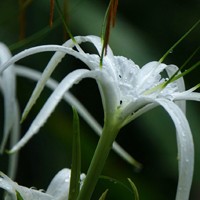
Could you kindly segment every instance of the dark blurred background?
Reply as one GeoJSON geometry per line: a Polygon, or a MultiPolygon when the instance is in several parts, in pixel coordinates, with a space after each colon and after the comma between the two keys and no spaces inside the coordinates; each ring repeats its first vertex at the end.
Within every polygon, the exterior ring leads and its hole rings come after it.
{"type": "MultiPolygon", "coordinates": [[[[135,120],[121,130],[116,141],[136,159],[143,164],[143,169],[139,172],[127,163],[113,151],[110,154],[102,174],[118,180],[129,187],[127,177],[132,180],[138,188],[140,199],[157,200],[175,199],[178,177],[177,146],[175,129],[172,121],[166,112],[161,108],[156,108],[135,120]]],[[[131,59],[141,67],[146,63],[152,61],[158,61],[170,47],[184,35],[200,18],[200,0],[150,0],[119,0],[118,9],[115,28],[111,30],[110,45],[115,55],[122,55],[131,59]]],[[[39,134],[35,135],[20,151],[18,168],[15,180],[21,185],[29,187],[34,186],[38,189],[46,189],[54,175],[64,167],[71,168],[72,138],[72,108],[62,100],[44,126],[40,129],[39,134]]],[[[54,9],[53,28],[49,28],[50,1],[42,0],[33,0],[24,11],[21,6],[27,1],[5,0],[0,0],[0,41],[6,44],[11,50],[13,55],[27,48],[44,44],[62,44],[68,38],[56,8],[54,9]],[[28,43],[23,43],[24,39],[32,37],[28,43]]],[[[79,35],[95,35],[100,36],[102,23],[109,1],[97,0],[93,1],[85,0],[58,0],[66,15],[66,19],[74,36],[79,35]]],[[[200,137],[199,114],[200,103],[196,102],[187,102],[187,117],[193,134],[195,147],[195,166],[194,177],[190,199],[195,200],[200,199],[200,137]]],[[[102,126],[103,124],[103,110],[97,85],[94,80],[86,79],[73,87],[71,91],[86,107],[102,126]]],[[[200,24],[173,51],[165,60],[166,64],[175,64],[180,67],[200,44],[200,24]]],[[[99,138],[81,117],[80,119],[81,127],[82,157],[82,172],[86,173],[99,138]]],[[[92,199],[98,199],[105,190],[109,189],[107,199],[126,200],[135,198],[127,189],[111,181],[100,179],[92,199]]],[[[88,68],[83,63],[70,56],[66,56],[53,73],[52,77],[59,81],[72,70],[79,68],[88,68]]],[[[17,96],[22,112],[36,84],[34,81],[19,77],[17,81],[17,96]]],[[[40,71],[44,69],[53,53],[42,53],[22,59],[17,63],[40,71]]],[[[51,93],[50,89],[45,89],[36,104],[31,111],[28,117],[22,125],[21,130],[22,135],[26,132],[31,123],[51,93]]],[[[199,83],[200,69],[197,69],[185,77],[186,90],[199,83]]],[[[7,164],[8,155],[1,155],[0,170],[7,174],[7,164]]],[[[1,133],[3,130],[3,98],[1,95],[0,100],[1,133]]],[[[198,53],[187,66],[188,68],[199,61],[200,53],[198,53]]],[[[94,51],[91,45],[84,45],[84,50],[89,53],[94,51]]]]}

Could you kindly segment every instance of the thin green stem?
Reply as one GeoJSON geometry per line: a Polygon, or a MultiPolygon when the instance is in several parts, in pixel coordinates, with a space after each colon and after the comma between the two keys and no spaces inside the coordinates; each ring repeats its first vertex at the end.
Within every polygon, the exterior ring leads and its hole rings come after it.
{"type": "Polygon", "coordinates": [[[114,123],[105,123],[100,139],[95,152],[89,168],[87,174],[86,178],[84,181],[84,183],[77,199],[78,200],[90,200],[91,197],[103,168],[110,151],[112,147],[112,145],[120,129],[120,127],[116,125],[118,123],[112,124],[114,123]]]}
{"type": "Polygon", "coordinates": [[[170,48],[163,56],[159,61],[159,63],[162,63],[163,61],[167,56],[180,42],[194,29],[200,22],[200,20],[198,20],[194,26],[188,31],[187,31],[185,35],[184,35],[170,48]]]}
{"type": "Polygon", "coordinates": [[[77,44],[77,43],[72,34],[71,33],[71,32],[67,25],[63,16],[59,5],[57,0],[55,0],[56,5],[61,18],[66,29],[70,37],[75,44],[77,44]]]}
{"type": "Polygon", "coordinates": [[[163,85],[161,89],[163,90],[169,83],[171,83],[174,78],[178,73],[178,72],[182,70],[185,66],[194,56],[196,54],[200,48],[200,45],[193,53],[185,62],[173,75],[169,80],[165,82],[164,87],[163,85]]]}
{"type": "Polygon", "coordinates": [[[76,41],[71,32],[67,24],[66,23],[62,13],[59,5],[57,0],[55,0],[56,5],[58,9],[58,11],[62,20],[65,27],[67,31],[75,46],[79,52],[83,52],[83,51],[76,41]]]}

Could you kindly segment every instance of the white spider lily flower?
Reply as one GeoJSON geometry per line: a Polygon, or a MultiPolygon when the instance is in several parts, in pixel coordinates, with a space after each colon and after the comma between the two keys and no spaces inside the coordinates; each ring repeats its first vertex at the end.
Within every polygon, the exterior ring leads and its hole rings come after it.
{"type": "Polygon", "coordinates": [[[158,90],[148,93],[151,89],[165,81],[160,74],[163,70],[167,71],[169,78],[176,72],[177,68],[175,65],[167,65],[157,62],[152,62],[148,63],[141,68],[132,61],[122,56],[114,56],[111,49],[108,46],[107,54],[104,58],[102,69],[99,66],[99,56],[101,53],[102,44],[99,37],[93,36],[80,37],[75,37],[77,43],[88,42],[93,43],[97,50],[99,55],[85,53],[79,50],[79,52],[72,49],[74,46],[70,39],[64,46],[50,45],[35,47],[24,51],[15,56],[8,62],[0,68],[0,72],[13,63],[22,58],[35,53],[47,51],[57,51],[46,68],[40,81],[39,86],[36,90],[36,94],[30,101],[34,103],[37,98],[37,93],[39,93],[45,82],[65,54],[69,54],[74,56],[84,62],[91,70],[81,69],[75,70],[69,74],[63,79],[47,101],[35,119],[25,135],[11,150],[12,153],[22,147],[33,135],[37,133],[39,129],[45,122],[65,93],[68,90],[84,78],[94,78],[97,82],[101,95],[105,118],[105,124],[109,123],[116,127],[116,131],[140,115],[157,106],[160,105],[167,111],[175,124],[177,135],[179,170],[179,179],[176,200],[187,200],[189,196],[193,173],[194,157],[194,151],[192,135],[188,122],[185,116],[185,100],[200,100],[200,94],[193,92],[194,89],[185,92],[183,77],[169,84],[162,91],[158,90]]]}
{"type": "MultiPolygon", "coordinates": [[[[63,200],[68,199],[70,182],[71,170],[66,168],[64,168],[56,174],[54,178],[52,180],[45,193],[41,190],[37,190],[18,185],[16,182],[14,182],[7,176],[4,173],[0,172],[0,188],[1,188],[7,191],[5,198],[5,200],[17,200],[17,192],[19,193],[21,197],[25,200],[34,200],[38,199],[43,200],[63,200]]],[[[85,174],[81,174],[80,177],[80,187],[82,187],[83,182],[85,178],[85,174]]]]}
{"type": "MultiPolygon", "coordinates": [[[[4,124],[4,131],[2,143],[0,152],[2,153],[5,147],[5,144],[8,138],[8,132],[10,132],[13,126],[15,115],[14,113],[16,109],[15,88],[15,79],[14,66],[12,65],[3,72],[1,77],[0,78],[0,84],[4,98],[5,111],[4,124]]],[[[12,57],[9,50],[8,49],[3,43],[0,43],[0,65],[2,65],[8,60],[12,57]]]]}
{"type": "MultiPolygon", "coordinates": [[[[11,66],[2,73],[2,77],[0,77],[0,84],[3,93],[5,105],[5,117],[4,130],[3,139],[1,143],[1,148],[0,153],[3,153],[6,143],[10,133],[10,129],[12,128],[11,135],[12,133],[11,142],[11,147],[16,144],[19,139],[19,110],[17,102],[15,98],[15,89],[16,85],[15,76],[20,76],[34,80],[38,81],[42,75],[41,73],[35,70],[21,66],[12,64],[11,66]]],[[[78,112],[83,118],[100,137],[102,132],[102,128],[99,124],[87,110],[71,93],[67,91],[63,97],[65,101],[76,108],[78,112]]],[[[142,166],[126,152],[121,146],[114,142],[113,146],[113,150],[117,153],[128,162],[137,167],[142,166]]],[[[0,63],[1,65],[12,57],[10,52],[6,45],[0,42],[0,63]]],[[[8,173],[10,177],[14,179],[14,172],[16,168],[17,164],[16,165],[17,159],[17,154],[9,156],[12,161],[10,161],[9,169],[11,168],[8,173]]],[[[44,84],[46,83],[47,87],[53,90],[57,87],[58,83],[52,79],[47,80],[42,82],[44,84]]],[[[53,64],[56,66],[54,60],[53,64]]]]}
{"type": "MultiPolygon", "coordinates": [[[[98,135],[101,136],[102,131],[102,127],[101,126],[88,111],[75,96],[68,91],[67,90],[63,96],[63,99],[70,105],[74,106],[78,112],[79,114],[98,135]]],[[[16,64],[14,69],[17,76],[19,76],[33,80],[38,81],[42,77],[42,73],[37,71],[23,66],[17,65],[16,64]]],[[[133,165],[138,168],[139,168],[142,166],[116,142],[114,142],[113,145],[113,150],[117,153],[124,159],[129,163],[133,165]]],[[[45,83],[47,87],[53,90],[55,90],[59,83],[53,79],[51,78],[49,78],[46,83],[45,83]]],[[[15,143],[12,145],[13,146],[15,143]]]]}
{"type": "MultiPolygon", "coordinates": [[[[12,147],[19,139],[20,128],[19,123],[19,115],[20,117],[19,107],[17,101],[15,97],[16,93],[16,82],[15,78],[14,65],[11,65],[4,71],[0,77],[0,86],[4,99],[4,127],[3,138],[1,143],[0,152],[2,154],[4,150],[6,142],[7,142],[9,134],[11,133],[10,146],[12,147]]],[[[18,153],[14,154],[16,155],[9,155],[8,175],[13,179],[14,179],[18,160],[18,153]]],[[[8,48],[2,43],[0,43],[0,66],[2,65],[12,57],[12,56],[8,48]]]]}

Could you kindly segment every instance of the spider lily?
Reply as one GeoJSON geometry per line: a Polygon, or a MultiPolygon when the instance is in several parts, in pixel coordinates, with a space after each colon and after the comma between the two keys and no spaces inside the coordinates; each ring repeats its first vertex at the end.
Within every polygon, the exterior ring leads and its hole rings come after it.
{"type": "MultiPolygon", "coordinates": [[[[20,196],[25,200],[27,199],[32,200],[38,199],[43,200],[61,200],[68,199],[70,182],[71,170],[66,168],[64,168],[56,174],[56,175],[52,180],[45,193],[41,190],[37,190],[18,185],[16,182],[14,182],[7,176],[4,173],[0,172],[0,188],[1,188],[7,191],[5,198],[6,199],[11,199],[13,200],[22,199],[18,197],[20,196]]],[[[85,177],[85,174],[81,174],[80,179],[80,186],[81,188],[85,177]]]]}
{"type": "Polygon", "coordinates": [[[185,92],[184,82],[182,77],[168,84],[162,91],[158,86],[163,84],[166,79],[162,78],[160,74],[165,69],[169,78],[179,69],[174,65],[168,65],[158,62],[152,62],[148,63],[141,68],[132,61],[122,56],[114,56],[109,46],[107,48],[107,54],[104,58],[102,68],[99,67],[100,63],[100,58],[102,47],[100,38],[95,36],[79,37],[75,37],[77,51],[73,49],[74,45],[72,40],[67,41],[63,46],[54,45],[50,45],[35,47],[24,51],[18,54],[0,68],[0,73],[10,65],[22,58],[32,54],[47,51],[56,51],[43,73],[43,74],[23,114],[22,120],[24,119],[35,102],[52,72],[65,54],[69,54],[83,61],[91,70],[79,69],[75,70],[69,74],[63,79],[47,101],[31,125],[24,137],[12,148],[10,152],[15,152],[25,144],[33,135],[37,133],[39,129],[45,122],[61,99],[65,92],[84,78],[92,78],[96,80],[100,91],[104,112],[104,119],[105,123],[101,137],[82,189],[78,199],[90,199],[91,193],[87,190],[93,190],[103,167],[108,154],[111,148],[112,144],[121,128],[142,114],[160,105],[167,111],[173,121],[176,128],[178,152],[179,172],[179,177],[176,200],[187,200],[189,196],[193,173],[194,157],[194,151],[192,135],[188,122],[185,116],[185,100],[194,100],[199,101],[200,97],[199,93],[192,92],[197,88],[195,87],[185,92]],[[78,44],[84,42],[91,42],[96,48],[99,54],[89,54],[84,52],[78,44]],[[152,90],[157,86],[158,90],[152,90]]]}
{"type": "MultiPolygon", "coordinates": [[[[15,80],[15,76],[21,76],[33,80],[38,81],[42,75],[41,73],[35,70],[22,66],[18,65],[14,64],[16,65],[12,65],[2,73],[2,77],[0,77],[0,84],[3,93],[5,105],[5,117],[4,130],[3,139],[1,143],[1,153],[3,153],[11,128],[13,129],[12,133],[11,142],[12,147],[19,139],[19,110],[17,102],[13,102],[15,98],[15,87],[16,82],[15,80]],[[14,112],[15,110],[16,108],[16,112],[14,112]],[[15,122],[13,125],[13,121],[15,122]]],[[[67,91],[63,96],[63,99],[69,104],[74,106],[83,118],[99,136],[100,134],[101,136],[102,128],[99,124],[87,110],[71,93],[67,91]]],[[[141,165],[136,161],[120,146],[115,142],[113,144],[113,149],[123,158],[128,162],[133,165],[139,168],[141,165]]],[[[2,43],[0,43],[0,59],[2,65],[4,63],[12,57],[10,52],[8,48],[2,43]]],[[[50,78],[47,80],[46,78],[46,84],[44,81],[41,83],[45,83],[47,87],[53,90],[57,87],[58,83],[54,79],[50,78]]],[[[10,166],[13,172],[8,173],[10,177],[14,178],[14,176],[10,173],[14,173],[14,169],[16,165],[14,160],[18,157],[16,153],[15,156],[10,156],[12,161],[10,166]]]]}
{"type": "MultiPolygon", "coordinates": [[[[19,139],[19,134],[20,130],[19,123],[19,108],[15,95],[15,78],[14,65],[11,65],[9,68],[4,71],[0,77],[0,86],[4,99],[4,128],[3,137],[1,145],[0,152],[2,154],[5,147],[5,145],[8,139],[9,134],[10,132],[12,136],[10,141],[10,145],[13,146],[19,139]]],[[[0,43],[0,66],[12,57],[11,53],[10,52],[6,46],[2,43],[0,43]]],[[[9,166],[8,173],[10,177],[14,179],[15,175],[18,155],[17,154],[9,156],[9,166]]]]}

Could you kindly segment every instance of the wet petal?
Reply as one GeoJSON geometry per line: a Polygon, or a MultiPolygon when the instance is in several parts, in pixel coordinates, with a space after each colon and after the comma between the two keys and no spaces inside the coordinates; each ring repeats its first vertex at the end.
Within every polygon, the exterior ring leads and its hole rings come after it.
{"type": "MultiPolygon", "coordinates": [[[[15,104],[14,115],[14,121],[11,132],[10,143],[10,148],[15,145],[18,141],[20,137],[20,117],[19,106],[17,100],[15,100],[15,104]]],[[[15,179],[18,163],[18,156],[19,152],[14,153],[16,154],[9,155],[9,156],[8,172],[7,173],[10,178],[14,180],[15,179]]]]}
{"type": "Polygon", "coordinates": [[[116,109],[116,94],[115,87],[116,86],[111,83],[110,83],[108,78],[103,72],[99,71],[91,71],[82,69],[71,72],[67,77],[66,76],[63,80],[47,101],[33,122],[24,137],[11,149],[11,153],[15,152],[16,151],[20,148],[35,134],[36,134],[39,129],[45,122],[56,106],[61,99],[64,94],[72,85],[77,83],[84,78],[89,77],[93,78],[101,82],[101,85],[99,85],[101,91],[103,95],[102,96],[102,100],[105,104],[104,103],[105,108],[104,110],[107,117],[111,116],[112,118],[115,113],[116,109]]]}
{"type": "Polygon", "coordinates": [[[152,62],[150,62],[143,66],[138,73],[137,78],[137,82],[136,86],[139,94],[141,94],[153,88],[158,85],[161,78],[160,72],[162,72],[167,66],[168,65],[154,61],[152,62]]]}
{"type": "Polygon", "coordinates": [[[188,200],[192,181],[194,164],[194,149],[192,136],[190,128],[187,120],[184,113],[182,111],[175,103],[169,100],[162,98],[154,99],[147,97],[140,97],[134,103],[130,103],[122,112],[120,116],[121,117],[126,119],[129,120],[128,116],[129,117],[134,110],[140,109],[142,113],[148,111],[146,110],[151,109],[154,107],[159,104],[168,112],[170,116],[173,121],[176,128],[177,138],[178,149],[179,169],[179,177],[177,193],[176,200],[188,200]]]}
{"type": "Polygon", "coordinates": [[[17,200],[16,191],[18,191],[24,200],[28,199],[29,200],[33,200],[37,199],[44,200],[57,200],[57,199],[49,195],[36,190],[31,189],[21,186],[19,186],[15,181],[14,183],[11,179],[1,172],[0,173],[0,188],[1,188],[7,191],[7,193],[5,197],[5,200],[17,200]]]}
{"type": "MultiPolygon", "coordinates": [[[[56,52],[51,59],[45,69],[31,96],[27,105],[22,115],[22,122],[27,115],[39,96],[44,87],[45,83],[55,69],[56,67],[65,55],[68,52],[56,52]]],[[[87,55],[83,52],[79,52],[80,56],[78,58],[82,60],[90,69],[94,69],[99,67],[99,57],[95,55],[91,55],[87,54],[87,55]]],[[[101,51],[101,45],[100,38],[96,36],[88,36],[84,37],[79,36],[75,37],[76,40],[79,44],[83,42],[90,42],[94,44],[98,51],[101,51]]],[[[113,55],[112,51],[109,47],[108,50],[108,54],[105,58],[105,62],[109,63],[112,67],[112,63],[113,55]]],[[[63,44],[63,47],[67,47],[70,48],[74,47],[74,42],[73,44],[72,40],[69,40],[63,44]]],[[[72,55],[76,57],[76,56],[78,52],[74,51],[76,53],[74,54],[70,54],[72,55]]]]}
{"type": "Polygon", "coordinates": [[[187,120],[184,114],[175,103],[165,99],[157,99],[156,101],[168,112],[172,119],[176,128],[177,136],[178,149],[179,169],[179,178],[177,192],[176,196],[176,200],[188,200],[189,198],[190,190],[192,182],[194,166],[194,151],[193,140],[190,128],[187,120]]]}
{"type": "Polygon", "coordinates": [[[15,152],[16,151],[24,145],[33,135],[37,133],[40,127],[42,126],[53,111],[56,106],[62,98],[62,97],[67,90],[75,84],[79,82],[81,80],[86,76],[86,77],[89,75],[90,71],[88,70],[81,69],[72,72],[66,77],[63,80],[49,98],[46,102],[42,109],[41,109],[39,113],[29,128],[29,129],[22,139],[11,149],[11,153],[15,152]]]}
{"type": "Polygon", "coordinates": [[[174,100],[187,100],[200,101],[200,93],[194,92],[192,92],[188,94],[187,91],[181,94],[177,94],[179,95],[175,96],[174,100]]]}
{"type": "MultiPolygon", "coordinates": [[[[58,172],[51,182],[48,188],[47,189],[46,194],[48,194],[60,200],[64,200],[68,199],[69,189],[71,173],[71,170],[66,168],[58,172]]],[[[80,185],[82,185],[84,180],[85,176],[84,174],[81,174],[81,178],[80,176],[81,181],[80,185]]]]}
{"type": "Polygon", "coordinates": [[[60,200],[68,199],[69,189],[70,182],[71,170],[66,168],[58,172],[54,178],[52,180],[46,191],[46,194],[48,194],[57,198],[60,200]]]}
{"type": "MultiPolygon", "coordinates": [[[[12,64],[10,67],[5,70],[2,74],[2,77],[1,82],[3,91],[4,101],[5,114],[4,115],[4,130],[3,137],[1,145],[0,153],[3,153],[9,134],[13,125],[14,119],[14,107],[16,106],[15,103],[15,76],[13,66],[12,64]]],[[[11,58],[11,54],[8,48],[2,43],[0,43],[0,65],[2,66],[5,62],[11,58]]]]}
{"type": "MultiPolygon", "coordinates": [[[[64,95],[63,97],[66,102],[70,105],[73,105],[86,122],[90,125],[93,130],[100,136],[102,132],[102,128],[99,124],[87,110],[71,93],[67,91],[64,95]]],[[[33,80],[37,81],[40,79],[41,75],[41,73],[35,70],[21,66],[17,65],[15,67],[15,73],[19,76],[25,77],[33,80]]],[[[113,144],[113,150],[117,153],[124,159],[131,164],[137,166],[138,164],[126,151],[115,142],[113,144]]],[[[54,80],[50,78],[49,78],[46,84],[50,89],[55,90],[59,83],[58,83],[54,80]]]]}
{"type": "MultiPolygon", "coordinates": [[[[165,70],[167,71],[169,78],[173,76],[178,69],[178,67],[174,65],[168,65],[165,70]]],[[[185,90],[185,86],[183,77],[182,77],[177,80],[173,82],[176,82],[179,90],[179,92],[184,92],[185,90]]],[[[184,100],[180,101],[176,102],[176,103],[181,109],[185,114],[186,112],[186,102],[187,101],[184,100]]],[[[178,73],[178,74],[179,75],[181,72],[178,73]]]]}

